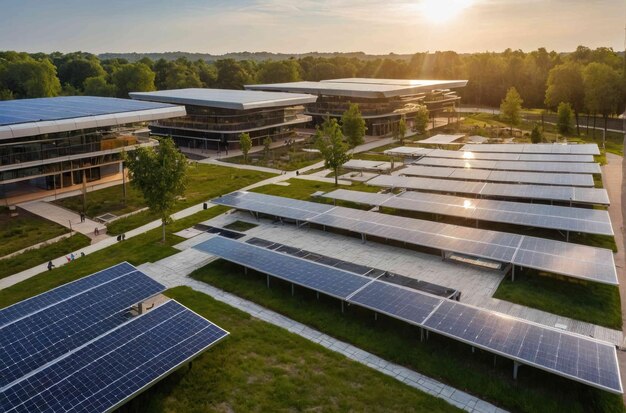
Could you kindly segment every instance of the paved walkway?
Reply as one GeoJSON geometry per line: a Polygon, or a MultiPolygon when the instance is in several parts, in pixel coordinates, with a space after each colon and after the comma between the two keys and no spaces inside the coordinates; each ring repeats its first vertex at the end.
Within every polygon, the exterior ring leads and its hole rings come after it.
{"type": "Polygon", "coordinates": [[[43,201],[32,201],[18,205],[19,207],[31,213],[45,218],[60,225],[88,236],[93,239],[94,235],[94,229],[97,228],[103,231],[107,228],[103,224],[93,221],[87,218],[82,222],[78,213],[51,203],[43,201]]]}
{"type": "Polygon", "coordinates": [[[204,283],[191,279],[187,275],[216,258],[192,249],[187,249],[180,253],[166,258],[156,263],[140,265],[140,269],[169,288],[184,285],[190,287],[266,322],[273,324],[316,343],[332,351],[342,354],[348,358],[374,369],[412,387],[444,400],[468,412],[477,413],[504,413],[505,411],[474,396],[401,366],[387,361],[370,353],[318,331],[273,311],[267,309],[252,302],[228,293],[204,283]]]}

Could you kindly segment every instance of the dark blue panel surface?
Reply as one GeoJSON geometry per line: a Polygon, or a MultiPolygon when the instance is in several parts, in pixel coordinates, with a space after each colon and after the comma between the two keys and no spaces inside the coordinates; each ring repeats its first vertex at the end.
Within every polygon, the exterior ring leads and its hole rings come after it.
{"type": "Polygon", "coordinates": [[[408,322],[415,324],[421,324],[426,318],[443,300],[412,290],[384,282],[378,281],[374,281],[352,296],[348,301],[408,322]]]}
{"type": "Polygon", "coordinates": [[[164,375],[225,337],[228,333],[174,301],[168,302],[142,316],[138,317],[61,359],[57,362],[14,384],[0,394],[0,412],[42,411],[102,412],[112,409],[164,375]]]}
{"type": "Polygon", "coordinates": [[[0,388],[67,353],[89,341],[126,322],[128,318],[126,311],[132,306],[164,290],[164,286],[138,271],[136,271],[110,281],[23,318],[0,329],[0,388]]]}
{"type": "Polygon", "coordinates": [[[338,298],[345,298],[368,283],[371,279],[344,271],[292,256],[217,236],[193,247],[194,248],[255,270],[338,298]]]}
{"type": "Polygon", "coordinates": [[[621,393],[622,389],[614,346],[607,343],[603,343],[585,337],[540,326],[492,312],[445,300],[424,324],[428,329],[505,356],[521,362],[613,392],[621,393]]]}
{"type": "Polygon", "coordinates": [[[0,101],[0,126],[23,123],[66,119],[146,110],[173,107],[172,105],[159,103],[113,98],[85,96],[64,96],[60,97],[0,101]]]}
{"type": "Polygon", "coordinates": [[[124,262],[94,274],[66,284],[0,310],[0,327],[29,314],[68,298],[81,293],[96,286],[136,270],[134,266],[124,262]]]}

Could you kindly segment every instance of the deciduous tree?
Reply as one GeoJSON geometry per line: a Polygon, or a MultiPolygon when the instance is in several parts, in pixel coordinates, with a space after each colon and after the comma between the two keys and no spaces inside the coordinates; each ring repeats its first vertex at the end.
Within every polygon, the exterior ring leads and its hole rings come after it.
{"type": "Polygon", "coordinates": [[[558,131],[562,134],[568,134],[572,131],[573,112],[570,103],[561,102],[558,106],[557,115],[557,127],[558,131]]]}
{"type": "Polygon", "coordinates": [[[129,92],[142,92],[155,90],[155,86],[154,82],[155,78],[155,74],[149,67],[142,63],[136,63],[124,65],[112,75],[113,84],[116,86],[116,95],[119,97],[128,98],[129,92]]]}
{"type": "Polygon", "coordinates": [[[333,170],[335,181],[335,186],[338,186],[338,172],[340,167],[352,157],[348,153],[348,147],[344,140],[341,128],[335,118],[326,118],[322,125],[317,129],[315,138],[316,146],[324,158],[326,168],[333,170]]]}
{"type": "Polygon", "coordinates": [[[512,128],[520,123],[521,119],[521,112],[523,100],[515,88],[516,87],[511,87],[507,92],[506,97],[502,101],[500,107],[501,117],[511,125],[510,130],[512,136],[512,128]]]}
{"type": "Polygon", "coordinates": [[[248,153],[252,146],[252,141],[250,135],[247,133],[241,133],[239,137],[239,143],[244,159],[244,163],[247,163],[248,159],[248,153]]]}
{"type": "Polygon", "coordinates": [[[554,67],[550,70],[547,83],[547,88],[545,94],[545,104],[550,108],[555,109],[562,102],[570,103],[573,110],[576,122],[577,134],[580,134],[579,125],[579,113],[584,110],[585,99],[582,72],[583,68],[579,63],[573,62],[569,62],[554,67]]]}
{"type": "Polygon", "coordinates": [[[413,130],[419,134],[424,134],[427,128],[429,120],[429,112],[425,105],[420,106],[415,114],[414,119],[413,126],[413,130]]]}
{"type": "Polygon", "coordinates": [[[158,214],[162,222],[162,241],[165,242],[165,228],[178,197],[182,195],[186,187],[187,160],[183,154],[179,152],[171,138],[161,138],[157,147],[142,147],[125,155],[125,163],[129,170],[129,176],[131,180],[131,185],[141,192],[150,210],[158,214]]]}
{"type": "Polygon", "coordinates": [[[367,128],[358,106],[356,103],[351,103],[348,109],[343,113],[341,122],[343,135],[344,135],[350,148],[354,148],[364,142],[364,138],[367,128]]]}

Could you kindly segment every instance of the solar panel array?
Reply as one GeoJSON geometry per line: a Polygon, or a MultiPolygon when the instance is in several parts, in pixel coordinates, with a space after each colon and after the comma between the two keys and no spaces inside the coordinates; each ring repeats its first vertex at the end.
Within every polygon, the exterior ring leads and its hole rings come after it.
{"type": "Polygon", "coordinates": [[[408,176],[437,177],[460,180],[472,180],[494,182],[525,183],[544,185],[578,186],[583,187],[594,187],[594,180],[592,174],[546,173],[509,171],[478,169],[440,167],[414,165],[401,170],[399,174],[408,176]]]}
{"type": "Polygon", "coordinates": [[[405,188],[415,190],[449,193],[468,194],[493,197],[553,201],[571,203],[606,205],[610,204],[608,194],[604,188],[591,188],[522,184],[507,184],[487,182],[450,180],[444,179],[396,176],[381,175],[367,181],[368,185],[392,188],[405,188]]]}
{"type": "MultiPolygon", "coordinates": [[[[375,279],[368,278],[343,271],[335,271],[332,276],[338,285],[352,285],[353,291],[342,290],[343,300],[427,329],[532,366],[614,393],[623,393],[615,347],[608,343],[543,326],[523,320],[448,300],[375,279]]],[[[320,292],[327,292],[325,285],[318,284],[317,276],[328,277],[329,267],[315,262],[312,267],[299,258],[221,237],[214,237],[194,247],[202,251],[270,275],[280,274],[280,278],[303,285],[320,292]],[[307,278],[314,278],[308,283],[307,278]],[[283,264],[289,268],[281,268],[283,264]]]]}
{"type": "Polygon", "coordinates": [[[224,337],[227,333],[174,301],[163,304],[143,315],[131,317],[129,308],[163,291],[166,288],[125,262],[116,266],[49,291],[0,310],[0,412],[40,411],[61,411],[96,412],[111,411],[179,365],[224,337]]]}
{"type": "MultiPolygon", "coordinates": [[[[322,205],[331,208],[307,218],[307,222],[362,234],[440,250],[453,252],[551,272],[577,278],[614,285],[618,284],[612,252],[609,250],[532,237],[409,218],[347,208],[322,205]]],[[[305,201],[249,192],[237,192],[211,201],[217,204],[255,212],[263,212],[278,217],[283,203],[290,205],[291,209],[306,210],[311,208],[308,204],[321,205],[305,201]]]]}
{"type": "Polygon", "coordinates": [[[420,144],[454,144],[454,142],[464,137],[466,135],[462,134],[449,135],[443,134],[438,134],[419,141],[420,144]]]}
{"type": "Polygon", "coordinates": [[[530,172],[564,173],[583,174],[600,174],[601,170],[599,164],[595,163],[563,162],[543,162],[521,161],[500,161],[496,160],[436,158],[427,156],[413,162],[415,165],[420,165],[474,169],[481,169],[530,172]]]}
{"type": "Polygon", "coordinates": [[[461,151],[482,152],[495,152],[518,153],[555,154],[571,154],[594,155],[599,155],[600,152],[597,144],[466,144],[461,151]]]}
{"type": "Polygon", "coordinates": [[[512,153],[500,152],[496,153],[484,152],[456,151],[439,149],[435,149],[425,154],[425,156],[433,158],[448,158],[470,160],[493,160],[516,161],[560,162],[595,162],[593,155],[579,155],[557,154],[536,154],[512,153]]]}

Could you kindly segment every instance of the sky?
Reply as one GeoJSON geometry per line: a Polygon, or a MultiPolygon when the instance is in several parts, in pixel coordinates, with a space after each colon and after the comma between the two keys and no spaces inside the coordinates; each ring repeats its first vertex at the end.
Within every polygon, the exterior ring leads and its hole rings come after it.
{"type": "Polygon", "coordinates": [[[443,50],[462,52],[502,51],[507,48],[529,51],[541,47],[562,52],[571,51],[581,44],[592,48],[604,46],[623,51],[626,22],[626,0],[300,0],[296,1],[280,0],[104,0],[0,0],[0,50],[13,50],[30,52],[67,52],[80,50],[94,53],[113,52],[155,52],[178,51],[218,54],[241,51],[295,53],[314,52],[350,52],[361,51],[369,54],[408,53],[443,50]]]}

